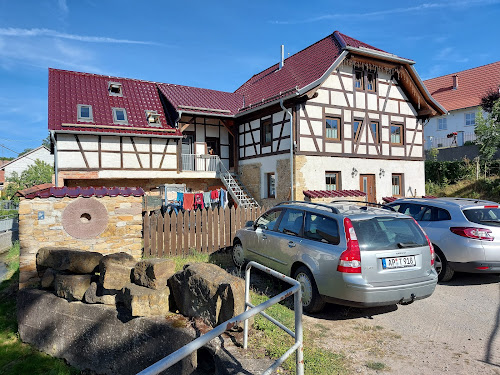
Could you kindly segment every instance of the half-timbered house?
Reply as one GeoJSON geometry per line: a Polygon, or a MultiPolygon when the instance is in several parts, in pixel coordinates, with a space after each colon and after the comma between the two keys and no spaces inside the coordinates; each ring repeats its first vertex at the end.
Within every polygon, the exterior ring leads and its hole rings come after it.
{"type": "Polygon", "coordinates": [[[183,86],[51,69],[49,73],[49,126],[55,147],[58,183],[70,185],[138,185],[147,189],[163,183],[183,183],[192,188],[205,188],[223,183],[238,202],[249,205],[252,197],[257,201],[270,203],[287,199],[304,199],[303,191],[363,190],[371,201],[380,201],[383,196],[424,195],[423,124],[429,118],[446,112],[430,95],[414,69],[414,61],[393,55],[337,32],[253,76],[233,93],[183,86]]]}

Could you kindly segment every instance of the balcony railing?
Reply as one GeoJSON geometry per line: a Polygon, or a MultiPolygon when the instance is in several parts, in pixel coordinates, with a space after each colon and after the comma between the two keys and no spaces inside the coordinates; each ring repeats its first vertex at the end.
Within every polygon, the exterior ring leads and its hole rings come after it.
{"type": "Polygon", "coordinates": [[[476,133],[468,133],[458,132],[455,143],[453,137],[447,138],[449,137],[429,137],[425,140],[427,141],[426,149],[435,148],[448,148],[452,147],[463,146],[465,142],[472,141],[476,140],[476,133]]]}
{"type": "Polygon", "coordinates": [[[197,154],[182,154],[182,171],[196,171],[215,172],[217,171],[218,159],[219,159],[217,155],[197,154]]]}

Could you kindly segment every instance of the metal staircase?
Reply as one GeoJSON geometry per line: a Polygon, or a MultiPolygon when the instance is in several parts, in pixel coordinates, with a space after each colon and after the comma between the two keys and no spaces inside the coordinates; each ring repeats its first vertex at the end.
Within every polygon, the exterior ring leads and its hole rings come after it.
{"type": "Polygon", "coordinates": [[[237,204],[242,207],[247,208],[256,207],[260,207],[260,206],[255,199],[251,197],[249,193],[243,185],[237,178],[236,176],[229,172],[220,159],[221,158],[217,158],[218,161],[217,166],[217,174],[223,183],[229,193],[237,204]]]}

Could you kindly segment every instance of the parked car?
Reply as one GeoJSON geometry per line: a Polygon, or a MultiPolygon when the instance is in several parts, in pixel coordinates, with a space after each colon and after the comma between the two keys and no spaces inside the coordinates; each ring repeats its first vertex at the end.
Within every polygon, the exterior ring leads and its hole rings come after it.
{"type": "Polygon", "coordinates": [[[389,305],[399,303],[406,304],[432,295],[437,283],[437,275],[433,266],[434,256],[432,247],[424,232],[412,218],[386,209],[369,207],[364,204],[345,202],[333,202],[329,204],[320,204],[308,202],[284,202],[267,211],[254,222],[248,222],[248,226],[236,232],[233,244],[232,256],[235,264],[240,267],[247,261],[253,260],[294,278],[301,283],[303,307],[306,312],[320,311],[326,302],[362,307],[389,305]]]}
{"type": "Polygon", "coordinates": [[[435,250],[435,267],[441,281],[449,281],[453,276],[455,271],[478,273],[500,273],[500,208],[498,203],[482,200],[458,198],[435,198],[431,199],[417,198],[397,199],[388,205],[400,212],[412,216],[421,226],[430,238],[435,250]]]}

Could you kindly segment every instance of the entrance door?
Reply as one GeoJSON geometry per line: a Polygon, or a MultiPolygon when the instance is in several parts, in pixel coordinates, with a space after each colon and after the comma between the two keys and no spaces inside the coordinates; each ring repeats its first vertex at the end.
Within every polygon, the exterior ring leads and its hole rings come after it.
{"type": "Polygon", "coordinates": [[[367,195],[367,201],[370,202],[376,202],[376,194],[375,179],[375,175],[367,174],[361,174],[360,177],[360,190],[366,193],[367,195]]]}

